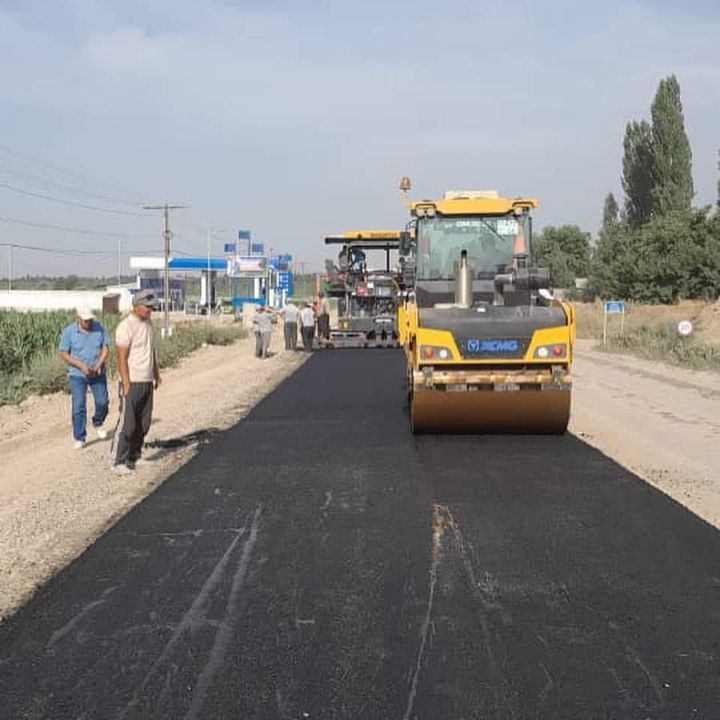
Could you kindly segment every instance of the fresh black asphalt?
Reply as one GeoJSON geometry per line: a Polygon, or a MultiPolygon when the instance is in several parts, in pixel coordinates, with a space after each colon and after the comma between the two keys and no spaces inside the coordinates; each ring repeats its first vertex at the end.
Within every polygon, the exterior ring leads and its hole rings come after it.
{"type": "Polygon", "coordinates": [[[720,534],[683,508],[575,437],[412,437],[405,407],[402,356],[394,350],[319,352],[237,426],[219,436],[0,627],[0,718],[96,719],[115,718],[340,718],[457,720],[464,719],[631,719],[720,718],[720,534]]]}

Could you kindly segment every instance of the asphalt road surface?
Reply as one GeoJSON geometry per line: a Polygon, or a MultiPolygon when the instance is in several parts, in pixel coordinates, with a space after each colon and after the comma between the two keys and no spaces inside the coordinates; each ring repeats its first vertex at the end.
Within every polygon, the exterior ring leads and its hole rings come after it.
{"type": "Polygon", "coordinates": [[[0,718],[197,718],[560,719],[720,718],[720,535],[689,512],[574,437],[413,437],[408,430],[401,353],[377,350],[320,352],[234,428],[225,432],[48,585],[0,630],[0,718]]]}

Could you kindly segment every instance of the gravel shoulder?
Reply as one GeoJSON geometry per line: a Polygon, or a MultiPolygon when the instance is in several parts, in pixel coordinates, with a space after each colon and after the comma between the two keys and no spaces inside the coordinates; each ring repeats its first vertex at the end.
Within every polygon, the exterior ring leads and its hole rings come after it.
{"type": "MultiPolygon", "coordinates": [[[[72,450],[69,395],[60,394],[30,398],[17,407],[0,407],[0,621],[27,600],[35,589],[81,553],[110,526],[142,500],[194,454],[199,443],[214,432],[234,425],[261,399],[305,361],[305,354],[280,352],[265,360],[254,358],[254,340],[251,336],[226,347],[208,346],[184,359],[178,367],[163,372],[163,385],[156,394],[152,428],[146,440],[149,446],[145,456],[154,461],[125,478],[114,475],[109,468],[110,440],[96,440],[89,431],[87,446],[81,451],[72,450]]],[[[106,427],[113,428],[117,418],[117,401],[111,387],[111,408],[106,427]]],[[[271,347],[277,348],[283,340],[276,331],[271,347]]]]}
{"type": "Polygon", "coordinates": [[[570,431],[632,471],[714,526],[720,527],[720,374],[688,370],[632,357],[594,350],[597,341],[581,340],[577,342],[574,366],[574,397],[570,431]]]}

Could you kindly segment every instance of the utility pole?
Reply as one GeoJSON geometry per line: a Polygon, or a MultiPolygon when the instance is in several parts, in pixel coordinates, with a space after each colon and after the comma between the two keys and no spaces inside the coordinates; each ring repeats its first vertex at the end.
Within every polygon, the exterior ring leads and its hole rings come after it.
{"type": "Polygon", "coordinates": [[[169,319],[169,304],[170,300],[169,283],[169,264],[171,239],[170,224],[170,211],[176,209],[182,209],[187,206],[181,205],[173,205],[166,202],[162,205],[151,206],[146,204],[143,208],[147,210],[163,210],[163,216],[164,259],[164,282],[163,303],[164,317],[162,333],[162,337],[169,337],[171,333],[169,319]]]}
{"type": "Polygon", "coordinates": [[[208,316],[210,314],[211,306],[211,259],[210,261],[211,253],[211,244],[213,233],[213,229],[209,227],[207,234],[207,268],[205,284],[205,302],[208,316]]]}

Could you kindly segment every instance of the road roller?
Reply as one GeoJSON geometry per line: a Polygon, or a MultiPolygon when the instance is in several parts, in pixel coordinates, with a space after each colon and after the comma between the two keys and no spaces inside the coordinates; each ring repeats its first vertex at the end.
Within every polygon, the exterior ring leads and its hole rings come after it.
{"type": "Polygon", "coordinates": [[[503,198],[495,191],[447,191],[440,200],[409,200],[410,180],[403,177],[400,187],[412,219],[400,238],[400,263],[404,280],[404,298],[398,309],[398,327],[407,362],[407,387],[413,433],[504,433],[559,434],[566,432],[571,408],[571,365],[576,320],[572,306],[553,297],[548,270],[533,263],[532,212],[539,204],[534,198],[503,198]]]}

